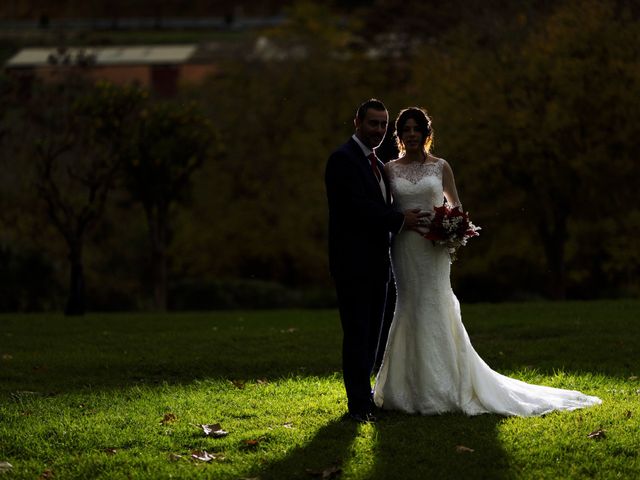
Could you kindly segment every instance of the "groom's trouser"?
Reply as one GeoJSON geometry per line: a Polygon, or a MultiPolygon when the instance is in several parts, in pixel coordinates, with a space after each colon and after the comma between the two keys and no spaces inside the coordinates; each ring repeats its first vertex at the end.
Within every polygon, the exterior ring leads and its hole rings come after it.
{"type": "Polygon", "coordinates": [[[371,376],[376,357],[385,305],[388,279],[360,278],[342,278],[336,280],[336,289],[343,332],[343,373],[349,411],[353,413],[363,413],[369,411],[373,406],[371,394],[371,376]]]}
{"type": "Polygon", "coordinates": [[[385,307],[384,311],[379,343],[374,366],[374,374],[376,374],[380,369],[383,359],[386,346],[391,325],[393,320],[396,301],[396,289],[393,277],[388,284],[385,307]]]}

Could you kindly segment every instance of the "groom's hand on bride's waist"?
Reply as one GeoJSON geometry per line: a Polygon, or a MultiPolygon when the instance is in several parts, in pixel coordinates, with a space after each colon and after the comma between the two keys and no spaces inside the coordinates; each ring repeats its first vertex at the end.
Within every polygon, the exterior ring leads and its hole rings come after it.
{"type": "Polygon", "coordinates": [[[421,211],[422,210],[415,208],[417,209],[408,209],[403,212],[404,216],[404,220],[403,229],[409,229],[418,231],[419,228],[423,228],[428,225],[429,221],[430,213],[421,211]]]}

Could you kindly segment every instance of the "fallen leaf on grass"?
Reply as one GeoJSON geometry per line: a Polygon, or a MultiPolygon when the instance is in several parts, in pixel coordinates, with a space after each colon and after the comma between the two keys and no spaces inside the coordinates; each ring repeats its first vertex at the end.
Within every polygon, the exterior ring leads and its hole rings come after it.
{"type": "Polygon", "coordinates": [[[255,449],[260,445],[260,441],[255,439],[249,439],[247,440],[243,440],[242,444],[242,448],[247,449],[255,449]]]}
{"type": "Polygon", "coordinates": [[[225,459],[225,456],[222,454],[212,454],[205,451],[196,450],[191,452],[190,458],[199,461],[203,462],[220,461],[225,459]]]}
{"type": "Polygon", "coordinates": [[[38,478],[38,480],[48,480],[54,478],[53,470],[47,469],[42,472],[42,473],[38,478]]]}
{"type": "Polygon", "coordinates": [[[17,392],[12,392],[10,395],[13,400],[20,401],[25,397],[30,396],[39,396],[44,395],[40,392],[30,391],[15,391],[17,392]]]}
{"type": "Polygon", "coordinates": [[[177,419],[176,415],[172,413],[166,413],[160,423],[163,425],[166,425],[175,422],[177,419]]]}
{"type": "Polygon", "coordinates": [[[587,437],[593,439],[598,440],[606,438],[605,430],[601,429],[592,432],[587,435],[587,437]]]}
{"type": "Polygon", "coordinates": [[[214,424],[199,424],[195,426],[201,428],[205,435],[214,438],[221,438],[227,436],[228,432],[222,429],[220,423],[214,424]]]}
{"type": "Polygon", "coordinates": [[[471,453],[475,451],[474,449],[461,445],[457,445],[455,448],[457,453],[471,453]]]}
{"type": "Polygon", "coordinates": [[[1,462],[0,463],[0,474],[6,473],[12,470],[13,467],[9,462],[3,461],[1,462]]]}
{"type": "Polygon", "coordinates": [[[338,477],[342,472],[341,467],[337,465],[333,465],[333,466],[326,468],[322,470],[318,470],[306,469],[306,472],[310,475],[324,479],[332,479],[338,477]]]}
{"type": "Polygon", "coordinates": [[[205,462],[209,462],[217,458],[213,455],[212,455],[205,451],[195,451],[191,452],[191,458],[200,461],[205,462]]]}

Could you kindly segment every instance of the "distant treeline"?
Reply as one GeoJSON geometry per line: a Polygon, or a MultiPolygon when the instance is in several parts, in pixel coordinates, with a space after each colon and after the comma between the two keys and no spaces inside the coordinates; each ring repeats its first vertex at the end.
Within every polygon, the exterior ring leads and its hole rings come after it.
{"type": "MultiPolygon", "coordinates": [[[[357,17],[345,16],[319,4],[305,3],[291,10],[288,23],[264,33],[281,54],[274,61],[238,59],[223,66],[223,74],[166,102],[140,91],[102,85],[104,96],[96,95],[90,85],[74,88],[35,83],[36,94],[19,96],[8,77],[1,82],[0,137],[3,153],[0,165],[0,310],[62,309],[69,298],[73,240],[52,216],[50,195],[61,195],[61,212],[73,219],[89,203],[92,175],[116,163],[102,210],[93,212],[83,236],[81,256],[88,309],[142,309],[156,307],[186,309],[334,305],[326,255],[326,204],[323,177],[328,154],[352,133],[355,107],[366,98],[378,97],[386,103],[393,118],[401,108],[411,105],[425,106],[433,120],[436,155],[447,159],[454,169],[461,200],[482,231],[460,253],[452,268],[454,289],[466,301],[637,296],[640,292],[640,213],[635,179],[640,178],[640,80],[637,12],[619,1],[522,2],[496,14],[486,2],[469,2],[469,11],[447,21],[447,7],[431,15],[427,3],[377,2],[357,17]],[[47,162],[66,132],[73,132],[73,148],[64,154],[64,167],[55,171],[49,191],[43,188],[47,162]],[[153,230],[163,220],[166,230],[153,230]],[[89,166],[100,160],[101,170],[89,166]],[[190,131],[202,134],[189,140],[190,131]]],[[[390,133],[379,154],[387,160],[396,155],[390,133]]]]}
{"type": "Polygon", "coordinates": [[[50,18],[112,18],[135,17],[187,17],[191,16],[222,17],[229,15],[273,15],[279,13],[285,7],[292,4],[294,0],[244,0],[236,2],[222,1],[193,0],[186,2],[179,0],[164,0],[160,1],[140,0],[135,1],[127,0],[82,1],[78,0],[70,0],[63,2],[52,2],[48,0],[17,0],[10,2],[4,2],[0,9],[0,18],[9,19],[37,19],[43,16],[50,18]]]}

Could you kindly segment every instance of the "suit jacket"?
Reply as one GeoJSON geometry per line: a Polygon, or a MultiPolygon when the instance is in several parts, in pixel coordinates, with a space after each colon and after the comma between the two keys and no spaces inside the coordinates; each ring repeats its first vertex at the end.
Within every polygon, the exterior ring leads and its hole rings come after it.
{"type": "Polygon", "coordinates": [[[351,138],[347,142],[331,154],[326,165],[325,180],[329,209],[329,260],[331,273],[334,278],[355,278],[370,277],[389,278],[389,249],[391,233],[397,233],[403,225],[404,215],[393,208],[388,180],[384,172],[382,161],[378,166],[385,184],[387,201],[385,201],[378,182],[367,159],[358,144],[351,138]]]}

